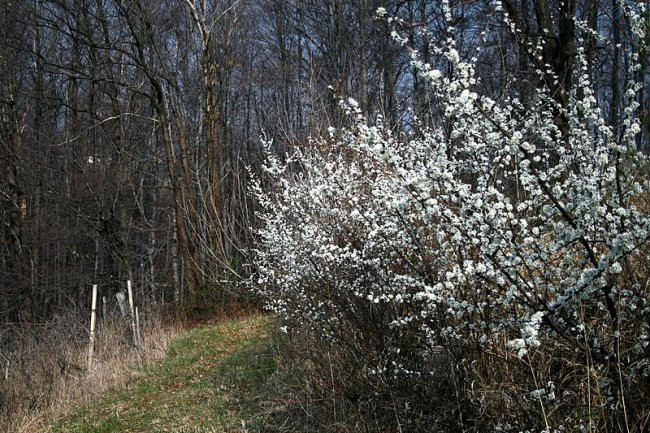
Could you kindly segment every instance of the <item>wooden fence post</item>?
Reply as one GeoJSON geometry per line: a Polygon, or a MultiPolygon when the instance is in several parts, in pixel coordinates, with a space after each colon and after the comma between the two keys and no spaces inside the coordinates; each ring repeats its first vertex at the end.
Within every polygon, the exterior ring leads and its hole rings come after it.
{"type": "Polygon", "coordinates": [[[96,283],[93,287],[92,297],[91,312],[90,335],[87,363],[88,370],[90,370],[92,366],[93,360],[94,349],[95,337],[96,313],[97,295],[97,286],[96,283]]]}
{"type": "Polygon", "coordinates": [[[133,293],[132,288],[130,280],[127,280],[127,286],[130,315],[131,325],[133,337],[133,342],[134,346],[139,347],[138,331],[136,323],[135,310],[134,311],[133,293]]]}

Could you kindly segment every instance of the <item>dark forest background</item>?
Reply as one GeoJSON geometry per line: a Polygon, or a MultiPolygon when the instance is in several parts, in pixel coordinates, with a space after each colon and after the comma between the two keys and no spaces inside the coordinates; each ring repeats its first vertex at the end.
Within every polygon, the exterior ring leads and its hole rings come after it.
{"type": "MultiPolygon", "coordinates": [[[[374,14],[379,7],[404,21],[400,24],[425,62],[433,58],[430,47],[447,38],[447,24],[439,0],[0,0],[0,323],[29,323],[43,320],[72,307],[88,308],[91,284],[98,284],[102,295],[110,299],[132,279],[139,302],[149,307],[172,303],[202,309],[232,296],[235,282],[255,270],[247,264],[255,205],[247,195],[247,179],[259,169],[263,136],[279,154],[292,146],[305,146],[332,127],[343,127],[348,121],[337,101],[353,97],[372,121],[380,115],[396,134],[417,132],[419,126],[437,122],[438,114],[406,51],[390,38],[391,25],[374,14]]],[[[646,66],[648,41],[634,41],[624,8],[615,0],[503,0],[501,8],[491,1],[451,0],[453,26],[461,53],[476,58],[483,93],[495,96],[514,95],[526,103],[531,88],[547,85],[562,105],[574,85],[576,46],[584,47],[599,101],[611,125],[620,119],[621,95],[630,79],[631,54],[638,54],[646,66]],[[518,29],[514,33],[502,23],[506,12],[518,29]],[[529,45],[544,42],[541,55],[530,54],[529,45]],[[535,71],[552,69],[557,81],[535,71]]],[[[639,144],[648,151],[647,92],[639,92],[643,129],[639,144]]]]}

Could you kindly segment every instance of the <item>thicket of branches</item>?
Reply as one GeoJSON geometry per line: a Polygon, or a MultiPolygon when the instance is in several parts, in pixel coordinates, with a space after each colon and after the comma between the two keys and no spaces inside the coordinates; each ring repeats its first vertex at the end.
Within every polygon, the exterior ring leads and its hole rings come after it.
{"type": "Polygon", "coordinates": [[[62,310],[87,311],[92,283],[110,300],[131,278],[139,304],[183,303],[198,311],[223,300],[235,280],[252,275],[260,295],[289,320],[290,330],[315,350],[303,350],[318,391],[344,397],[360,417],[419,428],[467,429],[536,427],[647,429],[647,208],[645,156],[649,148],[647,73],[650,16],[633,0],[353,0],[0,0],[0,322],[21,327],[53,318],[62,310]]]}
{"type": "MultiPolygon", "coordinates": [[[[451,2],[442,2],[448,28],[441,43],[428,44],[426,61],[404,29],[404,22],[379,12],[393,27],[392,38],[408,53],[436,117],[432,122],[414,117],[414,129],[395,132],[380,114],[370,121],[356,99],[343,101],[342,110],[353,125],[329,131],[329,136],[287,154],[285,162],[269,152],[263,170],[270,187],[260,182],[252,189],[261,206],[254,286],[270,308],[285,318],[288,331],[304,344],[299,355],[324,399],[358,414],[358,418],[330,420],[335,429],[411,431],[645,431],[650,425],[650,304],[648,261],[649,224],[647,159],[640,149],[642,127],[638,101],[643,82],[644,49],[627,51],[627,79],[619,90],[621,109],[610,109],[599,99],[597,74],[590,66],[588,51],[591,38],[600,36],[576,21],[572,65],[555,68],[550,62],[532,65],[531,74],[540,78],[537,87],[501,93],[497,99],[479,72],[484,58],[482,43],[461,52],[451,2]]],[[[520,18],[498,1],[481,39],[489,42],[491,31],[506,31],[520,38],[520,18]]],[[[645,43],[645,12],[629,2],[619,11],[626,16],[628,38],[637,49],[645,43]]],[[[548,41],[537,39],[522,47],[533,59],[543,60],[548,41]]]]}
{"type": "MultiPolygon", "coordinates": [[[[245,196],[246,165],[257,168],[260,158],[259,138],[263,131],[281,147],[300,142],[339,121],[334,94],[363,93],[366,106],[389,111],[398,119],[397,84],[405,75],[386,38],[376,37],[387,30],[370,19],[379,2],[323,2],[223,0],[44,0],[0,1],[0,296],[0,320],[9,323],[38,322],[73,304],[88,307],[91,284],[100,285],[100,296],[111,298],[131,278],[140,303],[185,302],[199,306],[219,300],[232,279],[240,277],[251,237],[249,230],[252,201],[245,196]]],[[[396,5],[391,8],[414,10],[417,2],[396,5]]],[[[434,14],[432,6],[421,13],[434,14]]]]}
{"type": "MultiPolygon", "coordinates": [[[[259,136],[265,134],[279,151],[350,123],[338,107],[338,99],[353,97],[371,121],[380,115],[387,128],[399,135],[439,121],[435,98],[405,52],[389,36],[392,27],[374,14],[379,7],[406,22],[403,31],[426,64],[436,57],[429,47],[447,39],[448,21],[440,3],[421,0],[396,1],[192,0],[37,0],[0,2],[0,72],[3,78],[0,84],[0,248],[1,316],[5,322],[32,321],[47,317],[71,302],[87,305],[90,285],[96,282],[109,298],[131,277],[141,298],[151,303],[185,299],[199,304],[205,293],[221,293],[233,275],[241,275],[250,239],[252,200],[245,195],[246,165],[258,172],[261,156],[259,136]]],[[[486,1],[452,2],[450,18],[459,53],[464,55],[481,45],[475,66],[483,91],[497,101],[508,95],[521,95],[527,108],[529,91],[545,83],[560,106],[564,106],[578,72],[573,63],[580,45],[594,81],[595,95],[606,121],[620,136],[620,118],[632,52],[646,60],[646,40],[631,35],[629,19],[619,1],[486,1]],[[542,41],[544,46],[534,54],[527,48],[542,41]],[[512,17],[509,25],[501,20],[505,11],[512,17]]],[[[642,125],[639,147],[647,148],[645,81],[637,94],[642,125]]],[[[645,61],[636,76],[646,75],[645,61]]]]}

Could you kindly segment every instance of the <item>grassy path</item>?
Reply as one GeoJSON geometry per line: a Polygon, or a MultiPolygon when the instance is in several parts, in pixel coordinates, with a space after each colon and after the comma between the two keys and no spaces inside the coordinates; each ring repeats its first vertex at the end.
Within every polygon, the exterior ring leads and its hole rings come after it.
{"type": "Polygon", "coordinates": [[[171,345],[168,355],[162,360],[140,367],[134,380],[126,389],[110,391],[94,403],[67,416],[49,431],[60,433],[124,433],[165,432],[184,433],[239,432],[255,431],[262,421],[259,417],[261,399],[255,391],[261,389],[275,368],[269,334],[270,320],[262,315],[247,318],[231,320],[194,329],[184,334],[171,345]]]}

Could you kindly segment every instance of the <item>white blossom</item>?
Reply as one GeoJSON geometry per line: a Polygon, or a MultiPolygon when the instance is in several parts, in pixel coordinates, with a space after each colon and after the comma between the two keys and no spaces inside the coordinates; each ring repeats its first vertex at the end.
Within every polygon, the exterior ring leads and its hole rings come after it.
{"type": "MultiPolygon", "coordinates": [[[[648,192],[648,183],[637,175],[648,160],[636,150],[638,88],[632,83],[625,93],[630,109],[622,114],[626,132],[617,138],[599,110],[589,77],[582,77],[562,108],[543,87],[530,97],[532,108],[512,96],[498,101],[480,93],[472,61],[465,61],[451,42],[434,51],[452,66],[449,75],[420,60],[418,52],[411,50],[412,64],[429,86],[444,117],[418,134],[397,136],[379,122],[371,125],[360,112],[358,103],[352,98],[341,104],[355,124],[347,129],[332,131],[309,150],[293,152],[285,163],[268,151],[264,169],[267,188],[258,180],[252,190],[261,208],[258,214],[260,225],[254,259],[257,272],[254,290],[295,329],[319,329],[323,339],[337,339],[335,331],[362,312],[390,310],[390,330],[417,336],[422,357],[443,345],[471,341],[482,347],[506,341],[513,354],[522,357],[562,336],[582,349],[587,332],[580,318],[586,309],[600,325],[591,330],[589,350],[607,353],[604,341],[622,337],[613,326],[650,318],[646,286],[627,287],[622,283],[628,264],[642,259],[650,234],[650,215],[633,203],[648,192]],[[564,109],[569,120],[566,133],[558,130],[557,111],[564,109]],[[295,161],[300,168],[299,174],[289,168],[295,161]]],[[[648,344],[647,329],[629,327],[629,353],[644,353],[648,344]]],[[[414,373],[398,362],[389,366],[373,366],[371,372],[414,373]]],[[[536,389],[529,395],[549,401],[559,398],[550,386],[536,389]]],[[[394,30],[393,38],[405,44],[407,40],[394,30]]],[[[393,347],[396,358],[405,355],[393,347]]]]}

